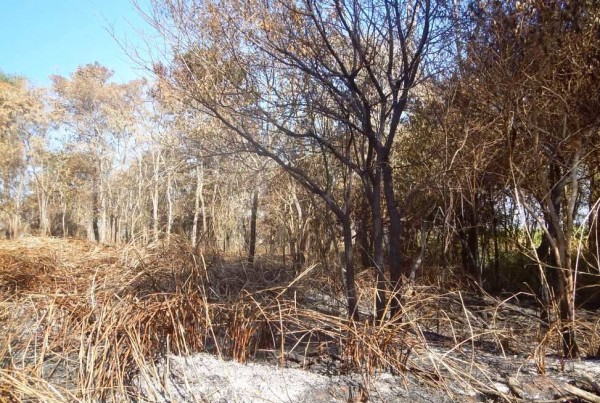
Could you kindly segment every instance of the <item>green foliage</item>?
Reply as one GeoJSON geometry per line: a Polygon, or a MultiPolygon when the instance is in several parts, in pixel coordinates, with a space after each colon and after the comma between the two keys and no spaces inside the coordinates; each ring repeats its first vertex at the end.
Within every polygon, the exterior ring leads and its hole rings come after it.
{"type": "Polygon", "coordinates": [[[499,254],[498,270],[493,269],[493,263],[487,272],[485,286],[490,292],[527,292],[536,291],[539,287],[539,268],[530,257],[516,250],[510,250],[499,254]]]}

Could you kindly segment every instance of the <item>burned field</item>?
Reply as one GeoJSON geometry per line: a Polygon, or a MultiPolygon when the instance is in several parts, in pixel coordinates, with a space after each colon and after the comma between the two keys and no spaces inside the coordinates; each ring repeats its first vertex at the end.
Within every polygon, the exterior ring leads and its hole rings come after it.
{"type": "Polygon", "coordinates": [[[413,284],[404,291],[403,317],[374,325],[369,313],[373,310],[372,272],[362,272],[358,278],[361,321],[348,321],[342,291],[331,274],[314,265],[297,272],[260,257],[252,268],[231,258],[204,256],[193,251],[186,242],[155,243],[143,248],[138,246],[111,247],[80,241],[34,237],[0,242],[0,401],[256,401],[279,400],[298,401],[596,401],[600,400],[599,313],[585,310],[578,311],[577,336],[583,359],[562,360],[558,326],[540,330],[537,301],[526,293],[500,297],[474,292],[454,278],[446,284],[413,284]],[[285,385],[285,393],[260,388],[269,384],[285,385]]]}

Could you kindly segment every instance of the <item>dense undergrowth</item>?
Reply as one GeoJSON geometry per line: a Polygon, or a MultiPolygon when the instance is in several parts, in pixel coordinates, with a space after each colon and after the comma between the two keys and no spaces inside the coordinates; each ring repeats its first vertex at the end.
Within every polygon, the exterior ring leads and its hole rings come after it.
{"type": "MultiPolygon", "coordinates": [[[[242,263],[197,254],[183,241],[160,242],[144,248],[130,245],[121,247],[100,246],[82,241],[32,237],[14,241],[0,241],[0,400],[17,401],[152,401],[138,387],[139,379],[156,379],[156,364],[169,354],[185,355],[206,351],[242,362],[269,357],[284,366],[289,355],[328,354],[337,362],[336,372],[360,372],[367,377],[377,371],[385,370],[397,374],[411,374],[431,386],[446,390],[448,380],[458,380],[485,394],[501,399],[510,399],[494,388],[489,379],[464,370],[465,358],[456,359],[449,353],[463,349],[471,350],[470,367],[477,366],[477,348],[503,355],[520,354],[535,360],[540,372],[545,371],[545,356],[559,352],[558,324],[541,333],[535,310],[535,299],[523,293],[503,299],[466,291],[456,275],[447,272],[445,284],[438,281],[440,277],[430,274],[426,283],[412,285],[403,292],[403,317],[374,326],[369,315],[372,310],[374,290],[366,286],[373,283],[370,272],[363,272],[358,278],[362,322],[348,322],[343,306],[343,295],[337,280],[317,266],[306,267],[303,272],[295,273],[263,258],[252,268],[242,263]]],[[[600,347],[598,332],[600,321],[597,315],[582,314],[576,331],[583,354],[594,355],[600,347]]]]}

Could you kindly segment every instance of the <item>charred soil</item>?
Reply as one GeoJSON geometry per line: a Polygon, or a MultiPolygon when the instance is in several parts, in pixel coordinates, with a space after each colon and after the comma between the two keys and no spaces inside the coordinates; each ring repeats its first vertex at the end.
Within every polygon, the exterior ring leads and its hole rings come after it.
{"type": "Polygon", "coordinates": [[[83,401],[541,401],[600,401],[600,363],[595,356],[600,346],[600,316],[597,312],[578,310],[576,328],[582,359],[569,361],[560,357],[559,325],[540,326],[538,306],[531,295],[517,294],[501,298],[469,290],[456,282],[444,284],[416,283],[403,290],[403,316],[374,325],[369,317],[373,307],[372,273],[364,272],[359,279],[361,322],[347,321],[339,283],[319,266],[309,266],[299,273],[261,256],[251,268],[233,259],[197,254],[183,240],[152,244],[144,248],[131,245],[113,247],[72,240],[33,237],[14,241],[0,241],[0,400],[83,401]]]}

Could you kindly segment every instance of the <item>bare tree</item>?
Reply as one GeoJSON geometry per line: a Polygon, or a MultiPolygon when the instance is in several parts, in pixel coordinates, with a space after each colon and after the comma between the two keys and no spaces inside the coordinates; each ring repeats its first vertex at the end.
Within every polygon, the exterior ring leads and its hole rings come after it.
{"type": "Polygon", "coordinates": [[[600,123],[596,112],[600,109],[600,98],[588,95],[599,93],[598,58],[600,43],[597,38],[598,5],[593,2],[553,0],[521,2],[491,3],[485,7],[474,6],[473,15],[479,35],[469,42],[469,57],[462,81],[464,105],[471,113],[471,120],[503,140],[495,155],[496,161],[504,165],[506,180],[513,187],[515,199],[535,218],[544,235],[537,252],[548,273],[551,300],[558,302],[561,322],[565,356],[578,356],[575,334],[575,274],[573,246],[583,168],[597,147],[597,134],[600,123]]]}
{"type": "MultiPolygon", "coordinates": [[[[411,91],[425,72],[421,65],[427,54],[434,50],[444,25],[440,19],[441,3],[434,1],[340,1],[322,2],[307,0],[291,4],[283,1],[221,2],[201,1],[154,3],[154,14],[149,18],[151,23],[172,45],[174,65],[170,70],[158,65],[156,71],[186,93],[203,111],[216,117],[242,138],[252,150],[275,160],[304,186],[322,198],[342,222],[349,212],[331,199],[331,195],[291,162],[293,156],[306,151],[306,145],[312,145],[351,171],[360,176],[369,200],[373,224],[374,253],[373,262],[378,274],[378,318],[382,318],[387,301],[383,295],[386,285],[383,268],[384,210],[388,217],[390,275],[393,291],[399,291],[404,260],[401,254],[402,215],[396,200],[392,159],[393,147],[401,120],[408,107],[411,91]],[[334,128],[324,130],[324,124],[334,128]]],[[[394,298],[392,312],[398,311],[398,301],[394,298]]]]}

